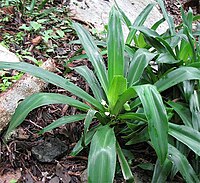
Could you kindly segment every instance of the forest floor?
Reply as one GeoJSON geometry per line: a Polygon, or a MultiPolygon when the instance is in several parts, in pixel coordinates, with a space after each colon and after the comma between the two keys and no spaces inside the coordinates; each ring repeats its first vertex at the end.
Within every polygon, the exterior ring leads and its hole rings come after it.
{"type": "MultiPolygon", "coordinates": [[[[41,136],[37,132],[55,120],[63,116],[75,114],[79,112],[75,108],[64,105],[49,105],[37,109],[31,112],[8,143],[5,145],[1,139],[0,144],[0,183],[15,182],[36,183],[43,182],[56,183],[60,182],[67,183],[73,183],[83,182],[83,173],[87,166],[87,148],[79,156],[73,157],[69,155],[71,151],[80,137],[83,129],[83,122],[63,126],[41,136]],[[45,150],[54,152],[57,156],[53,158],[49,151],[48,157],[41,159],[45,150]],[[54,146],[54,149],[48,149],[48,146],[54,146]],[[55,152],[56,147],[59,152],[55,152]]],[[[70,27],[70,22],[68,14],[68,6],[67,1],[56,0],[46,5],[44,10],[39,13],[34,13],[32,17],[26,15],[26,10],[23,15],[19,7],[12,6],[0,8],[0,43],[8,47],[11,51],[15,53],[28,63],[39,64],[50,58],[54,59],[56,63],[57,74],[69,79],[85,90],[89,92],[88,86],[81,77],[79,77],[74,71],[67,72],[66,65],[72,67],[84,64],[88,64],[87,60],[78,60],[71,62],[66,62],[79,51],[79,46],[73,44],[69,44],[69,42],[77,39],[73,31],[70,27]]],[[[148,178],[152,176],[153,165],[156,159],[155,154],[149,145],[143,143],[134,146],[132,149],[133,156],[132,165],[132,169],[144,174],[146,178],[143,182],[151,182],[148,178]]],[[[180,13],[178,3],[173,3],[176,1],[165,0],[167,9],[174,18],[176,23],[180,23],[180,13]]],[[[48,85],[45,92],[59,93],[63,94],[72,95],[62,89],[52,85],[48,85]]],[[[1,85],[4,79],[19,74],[17,71],[7,71],[4,76],[0,78],[1,85]]],[[[121,172],[117,172],[117,178],[116,182],[123,182],[121,172]]],[[[177,175],[176,182],[184,182],[177,175]]],[[[11,82],[12,79],[7,79],[6,82],[11,82]]],[[[184,1],[179,2],[184,3],[184,1]]]]}

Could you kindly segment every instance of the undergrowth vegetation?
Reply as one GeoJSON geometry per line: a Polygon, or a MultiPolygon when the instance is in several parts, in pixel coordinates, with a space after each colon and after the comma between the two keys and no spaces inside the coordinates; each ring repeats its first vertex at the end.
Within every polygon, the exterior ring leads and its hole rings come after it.
{"type": "Polygon", "coordinates": [[[82,120],[84,124],[84,130],[81,138],[70,154],[75,156],[86,146],[90,145],[88,164],[88,182],[113,182],[115,174],[116,162],[119,162],[123,176],[126,181],[133,182],[134,178],[131,167],[123,150],[128,147],[141,142],[146,142],[154,149],[157,156],[157,160],[152,178],[152,182],[166,182],[167,178],[171,180],[179,171],[186,182],[199,182],[200,174],[200,162],[199,158],[200,154],[200,87],[199,83],[200,75],[200,56],[199,25],[193,30],[193,21],[199,19],[199,16],[194,16],[191,9],[185,14],[182,8],[182,17],[183,23],[176,27],[165,9],[163,1],[157,0],[163,13],[164,18],[157,22],[150,29],[143,25],[154,5],[150,4],[145,8],[132,24],[125,14],[117,5],[112,8],[110,12],[108,26],[107,39],[105,43],[103,40],[96,42],[87,30],[77,23],[73,23],[72,26],[76,32],[79,38],[79,42],[83,47],[86,53],[88,59],[93,66],[93,70],[89,69],[86,65],[72,68],[83,77],[90,87],[92,94],[89,94],[68,80],[62,77],[27,63],[13,63],[1,62],[0,69],[6,68],[10,68],[29,73],[42,79],[65,89],[80,98],[80,101],[64,95],[52,93],[40,93],[32,95],[21,102],[11,120],[7,131],[5,135],[5,140],[12,131],[22,123],[30,111],[38,107],[49,104],[62,103],[78,108],[83,113],[70,116],[65,116],[53,122],[38,133],[42,134],[55,128],[62,125],[82,120]],[[163,21],[167,21],[169,28],[165,33],[159,35],[156,31],[157,28],[163,21]],[[129,32],[127,39],[124,40],[122,28],[122,21],[127,25],[129,32]],[[107,55],[107,61],[105,61],[100,53],[100,49],[104,51],[107,55]],[[92,124],[94,119],[99,123],[92,124]]]}

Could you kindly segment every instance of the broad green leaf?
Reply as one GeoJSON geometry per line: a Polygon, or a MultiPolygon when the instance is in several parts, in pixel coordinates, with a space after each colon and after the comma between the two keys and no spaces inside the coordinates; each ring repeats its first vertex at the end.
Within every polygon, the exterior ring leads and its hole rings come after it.
{"type": "Polygon", "coordinates": [[[74,67],[73,69],[85,78],[86,81],[90,87],[96,99],[101,103],[102,99],[105,100],[106,100],[102,89],[99,83],[99,82],[95,76],[92,70],[91,70],[86,66],[77,66],[79,67],[74,67]]]}
{"type": "Polygon", "coordinates": [[[131,61],[129,69],[127,78],[128,86],[132,86],[133,85],[137,82],[138,82],[143,73],[144,70],[147,66],[150,61],[156,56],[156,54],[152,53],[145,49],[138,49],[135,53],[132,60],[131,61]]]}
{"type": "Polygon", "coordinates": [[[167,158],[163,164],[162,166],[159,161],[158,159],[156,162],[156,164],[154,170],[153,177],[151,182],[154,183],[166,183],[167,178],[172,168],[172,164],[167,158]]]}
{"type": "Polygon", "coordinates": [[[71,82],[64,78],[60,76],[48,71],[33,65],[26,63],[22,62],[16,63],[5,62],[1,62],[0,67],[0,69],[14,69],[29,73],[30,74],[32,75],[40,78],[47,82],[51,83],[65,89],[66,90],[88,102],[99,109],[103,110],[103,108],[101,104],[95,99],[90,95],[80,88],[71,82]]]}
{"type": "Polygon", "coordinates": [[[145,114],[148,121],[148,126],[149,134],[151,141],[152,144],[155,150],[158,157],[159,161],[163,164],[166,158],[168,151],[168,123],[167,114],[161,97],[157,90],[154,86],[150,85],[139,85],[141,86],[136,86],[134,87],[138,95],[139,96],[144,109],[145,114]]]}
{"type": "Polygon", "coordinates": [[[155,38],[149,36],[145,34],[143,34],[145,38],[145,40],[146,42],[157,50],[159,51],[157,52],[163,53],[167,52],[167,50],[163,44],[155,38]]]}
{"type": "Polygon", "coordinates": [[[116,142],[116,149],[118,157],[122,171],[123,176],[126,181],[130,182],[134,182],[134,178],[129,165],[124,155],[120,146],[118,142],[116,142]]]}
{"type": "MultiPolygon", "coordinates": [[[[143,25],[143,24],[147,18],[152,9],[154,5],[155,4],[148,4],[143,10],[137,17],[134,22],[132,26],[135,27],[135,26],[139,26],[143,25]]],[[[132,28],[128,35],[127,39],[126,40],[126,44],[130,45],[137,31],[136,29],[132,28]]]]}
{"type": "Polygon", "coordinates": [[[128,113],[118,115],[118,118],[124,120],[128,120],[128,119],[132,120],[136,120],[146,122],[147,123],[148,122],[146,117],[145,114],[141,113],[140,113],[126,112],[128,113]]]}
{"type": "Polygon", "coordinates": [[[77,23],[73,23],[73,27],[75,28],[77,35],[78,35],[81,42],[87,54],[89,59],[93,66],[98,79],[101,84],[101,85],[104,90],[106,94],[108,90],[108,80],[106,68],[104,62],[103,64],[103,59],[99,52],[99,51],[93,39],[88,31],[79,24],[77,23]]]}
{"type": "Polygon", "coordinates": [[[105,182],[112,183],[114,179],[115,170],[116,164],[116,140],[114,132],[114,129],[106,125],[99,129],[95,134],[92,139],[89,155],[88,162],[88,183],[101,183],[105,182]]]}
{"type": "Polygon", "coordinates": [[[197,175],[190,164],[185,156],[179,151],[174,147],[172,145],[168,144],[169,149],[169,153],[168,157],[170,161],[172,161],[175,166],[176,166],[178,170],[186,181],[186,182],[191,183],[195,183],[200,182],[200,180],[199,180],[197,175]]]}
{"type": "Polygon", "coordinates": [[[166,20],[168,24],[171,35],[175,35],[176,31],[175,33],[175,27],[173,19],[168,13],[166,9],[165,10],[165,6],[163,0],[157,0],[158,3],[162,11],[163,15],[166,20]]]}
{"type": "Polygon", "coordinates": [[[192,123],[191,114],[189,110],[185,105],[181,103],[177,103],[170,101],[168,103],[176,112],[180,117],[185,125],[191,127],[192,127],[192,123]]]}
{"type": "MultiPolygon", "coordinates": [[[[157,42],[157,47],[155,43],[151,42],[150,42],[152,46],[154,46],[156,49],[161,50],[159,47],[163,47],[161,46],[162,44],[165,48],[167,52],[168,51],[175,59],[176,57],[173,51],[173,50],[167,41],[166,41],[155,31],[143,26],[139,26],[134,28],[136,29],[143,33],[146,39],[149,38],[153,39],[155,42],[155,38],[159,43],[160,41],[160,46],[157,42]]],[[[164,51],[163,48],[162,51],[164,51]]]]}
{"type": "Polygon", "coordinates": [[[180,50],[178,54],[179,59],[182,60],[186,63],[187,63],[189,58],[192,57],[193,52],[192,54],[192,48],[191,48],[189,43],[187,42],[189,41],[183,40],[182,39],[180,46],[180,50]]]}
{"type": "Polygon", "coordinates": [[[179,63],[181,61],[176,59],[168,52],[164,53],[161,53],[156,60],[157,63],[160,64],[164,63],[169,64],[179,63]]]}
{"type": "Polygon", "coordinates": [[[88,111],[84,121],[84,130],[82,138],[82,146],[85,146],[86,142],[85,143],[86,135],[87,133],[91,123],[97,111],[96,111],[92,109],[88,110],[88,111]]]}
{"type": "Polygon", "coordinates": [[[120,95],[124,93],[126,91],[127,87],[127,83],[126,79],[122,76],[114,76],[113,80],[110,86],[108,94],[109,107],[111,113],[113,114],[112,110],[116,103],[120,95]]]}
{"type": "Polygon", "coordinates": [[[198,155],[200,156],[200,132],[190,127],[189,127],[182,125],[176,125],[172,123],[169,123],[169,134],[187,146],[198,155]]]}
{"type": "Polygon", "coordinates": [[[84,119],[86,116],[85,114],[79,114],[71,116],[66,116],[62,117],[57,120],[56,120],[49,125],[42,129],[39,133],[40,134],[44,133],[53,129],[60,126],[74,122],[76,122],[84,119]]]}
{"type": "Polygon", "coordinates": [[[181,67],[177,69],[170,72],[161,78],[154,84],[160,92],[165,90],[173,86],[186,80],[191,80],[200,79],[200,70],[196,68],[192,67],[181,67]]]}
{"type": "Polygon", "coordinates": [[[120,95],[112,111],[113,114],[116,115],[123,109],[124,104],[132,98],[136,97],[137,95],[136,91],[133,89],[135,88],[129,87],[125,92],[120,95]]]}
{"type": "Polygon", "coordinates": [[[116,75],[123,76],[124,74],[124,42],[122,29],[121,22],[119,14],[119,12],[113,7],[109,14],[108,33],[108,40],[107,44],[108,54],[108,74],[109,84],[111,84],[113,80],[113,79],[116,75]]]}
{"type": "Polygon", "coordinates": [[[54,104],[67,104],[71,106],[73,106],[84,111],[86,111],[90,108],[89,106],[70,97],[65,96],[65,95],[50,93],[36,93],[38,94],[34,94],[28,97],[19,104],[9,124],[9,126],[5,136],[9,135],[12,130],[13,130],[21,124],[24,120],[28,114],[30,112],[34,109],[45,105],[54,104]]]}

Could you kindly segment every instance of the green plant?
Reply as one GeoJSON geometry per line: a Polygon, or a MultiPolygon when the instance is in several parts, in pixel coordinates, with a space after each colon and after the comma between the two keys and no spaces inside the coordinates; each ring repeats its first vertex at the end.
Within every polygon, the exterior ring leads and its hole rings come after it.
{"type": "Polygon", "coordinates": [[[27,0],[29,1],[25,0],[2,0],[2,6],[9,6],[13,5],[16,6],[17,10],[23,15],[21,16],[28,15],[33,15],[34,12],[37,4],[38,4],[37,9],[36,13],[37,12],[38,12],[43,9],[46,4],[49,0],[43,0],[38,2],[37,0],[27,0]]]}
{"type": "Polygon", "coordinates": [[[23,73],[19,73],[13,76],[3,76],[5,75],[0,76],[0,78],[2,82],[0,84],[0,91],[6,91],[8,87],[9,88],[12,84],[12,83],[16,82],[18,80],[22,77],[23,73]]]}
{"type": "MultiPolygon", "coordinates": [[[[199,147],[200,132],[188,126],[181,126],[173,121],[173,118],[175,107],[171,107],[165,105],[166,100],[175,98],[170,92],[166,92],[170,95],[165,95],[166,90],[172,90],[182,83],[188,80],[200,80],[199,62],[195,62],[195,67],[190,65],[179,67],[181,65],[171,65],[159,62],[156,71],[151,65],[151,61],[166,60],[171,60],[175,64],[179,63],[173,50],[178,51],[171,45],[175,34],[175,28],[171,19],[166,12],[162,1],[158,1],[164,14],[164,18],[168,21],[170,31],[161,36],[153,30],[163,21],[160,21],[154,25],[151,30],[142,26],[153,6],[153,4],[148,5],[136,19],[132,27],[128,19],[118,6],[112,8],[109,18],[108,29],[108,37],[106,46],[108,57],[107,67],[91,35],[79,24],[73,22],[73,26],[77,33],[89,60],[95,70],[91,70],[86,66],[80,66],[72,68],[84,78],[91,88],[92,94],[90,95],[71,82],[57,75],[26,63],[16,63],[12,64],[4,62],[0,63],[0,68],[11,68],[18,69],[36,76],[67,90],[89,104],[74,99],[63,95],[50,93],[40,93],[32,95],[20,103],[11,121],[5,136],[6,139],[12,130],[21,124],[29,112],[38,107],[45,105],[56,103],[64,103],[76,107],[81,110],[83,114],[63,117],[55,121],[43,129],[40,133],[41,134],[64,124],[75,122],[80,120],[84,120],[84,131],[81,138],[73,150],[71,154],[76,155],[86,146],[90,144],[90,148],[88,164],[88,182],[113,182],[115,172],[117,157],[120,164],[123,176],[125,180],[132,182],[134,178],[128,163],[122,150],[124,140],[128,146],[141,142],[148,142],[154,149],[158,157],[152,182],[164,182],[170,172],[175,172],[179,171],[187,182],[198,182],[199,180],[193,168],[190,164],[185,155],[172,141],[181,142],[197,155],[200,156],[199,147]],[[124,43],[121,25],[121,17],[131,30],[126,41],[126,46],[124,43]],[[91,128],[90,125],[95,117],[99,123],[91,128]],[[139,30],[141,33],[139,38],[137,34],[139,30]],[[134,47],[130,44],[134,42],[134,47]]],[[[175,47],[180,45],[177,43],[175,47]]]]}

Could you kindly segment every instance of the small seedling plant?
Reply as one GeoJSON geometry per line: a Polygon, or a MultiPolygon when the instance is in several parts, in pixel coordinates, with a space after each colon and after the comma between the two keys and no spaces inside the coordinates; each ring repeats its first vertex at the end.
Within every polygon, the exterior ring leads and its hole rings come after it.
{"type": "Polygon", "coordinates": [[[158,158],[154,171],[152,182],[164,182],[171,171],[174,175],[179,171],[187,182],[199,182],[199,179],[193,168],[186,157],[176,145],[169,140],[169,137],[186,146],[198,156],[200,155],[199,149],[199,145],[200,134],[198,130],[194,129],[190,126],[179,125],[171,120],[174,114],[172,110],[176,111],[175,107],[170,108],[163,99],[161,95],[163,93],[187,80],[200,80],[200,72],[199,67],[185,66],[169,68],[162,67],[161,61],[172,59],[173,64],[178,62],[177,52],[178,53],[179,43],[175,44],[175,49],[170,43],[167,37],[171,40],[175,34],[173,23],[167,14],[162,1],[158,1],[164,15],[164,19],[169,23],[169,31],[161,36],[154,31],[163,20],[159,21],[150,30],[142,26],[153,7],[153,4],[149,4],[141,13],[132,24],[118,6],[113,7],[110,12],[108,26],[108,33],[106,45],[106,50],[108,58],[107,63],[102,57],[96,44],[89,32],[78,23],[73,23],[72,25],[76,32],[89,60],[93,67],[93,71],[85,65],[72,68],[83,77],[91,88],[92,94],[89,94],[68,80],[55,74],[24,62],[11,64],[6,62],[1,63],[0,68],[11,68],[20,70],[41,78],[48,82],[63,88],[80,98],[80,101],[64,95],[52,93],[40,93],[32,95],[21,102],[11,120],[7,131],[5,135],[5,139],[9,136],[10,132],[22,123],[30,111],[38,107],[45,105],[58,103],[67,104],[81,110],[83,114],[78,114],[71,116],[65,116],[49,124],[38,133],[42,134],[59,126],[83,120],[84,124],[84,128],[82,136],[70,155],[77,155],[82,149],[90,144],[88,163],[88,182],[113,182],[115,174],[116,162],[119,162],[123,176],[126,181],[133,182],[134,178],[128,162],[123,152],[124,145],[133,145],[140,142],[148,142],[153,148],[158,158]],[[121,19],[125,22],[130,30],[127,40],[125,42],[122,30],[121,19]],[[159,62],[157,70],[150,65],[153,60],[159,62]],[[98,121],[98,124],[90,126],[94,119],[98,121]],[[135,33],[142,32],[139,36],[135,33]]]}

